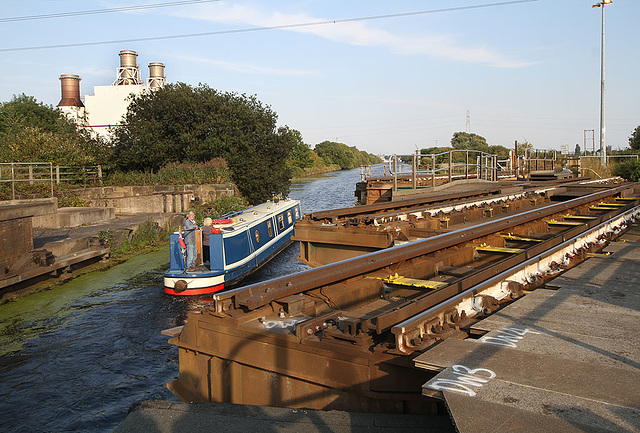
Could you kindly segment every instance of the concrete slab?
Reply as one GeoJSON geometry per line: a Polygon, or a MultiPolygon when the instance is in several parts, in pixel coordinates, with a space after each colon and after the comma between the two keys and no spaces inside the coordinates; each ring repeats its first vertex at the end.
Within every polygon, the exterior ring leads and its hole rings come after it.
{"type": "Polygon", "coordinates": [[[634,370],[640,368],[640,338],[638,331],[640,312],[632,309],[618,308],[600,302],[596,303],[585,297],[575,295],[565,296],[565,293],[539,289],[477,324],[472,328],[478,332],[487,332],[479,341],[483,343],[505,347],[516,347],[520,350],[541,354],[553,354],[558,358],[579,360],[609,366],[634,370]]]}
{"type": "Polygon", "coordinates": [[[69,228],[49,229],[33,229],[33,242],[35,248],[45,248],[48,243],[64,240],[98,236],[100,231],[106,230],[135,229],[141,224],[148,220],[157,222],[161,227],[169,223],[173,227],[178,227],[184,222],[184,215],[180,214],[179,215],[160,213],[154,213],[150,214],[126,215],[117,215],[115,219],[100,222],[93,224],[69,228]]]}
{"type": "Polygon", "coordinates": [[[354,433],[403,432],[451,433],[455,431],[448,416],[433,416],[353,413],[334,411],[323,411],[240,405],[225,403],[191,403],[160,401],[147,401],[133,407],[125,420],[116,428],[115,433],[162,433],[185,432],[193,433],[208,432],[227,433],[225,432],[279,433],[350,432],[354,433]]]}
{"type": "Polygon", "coordinates": [[[443,397],[459,432],[506,431],[532,431],[535,425],[535,431],[637,431],[630,427],[640,427],[640,397],[634,384],[640,382],[640,370],[625,370],[612,367],[595,366],[591,363],[557,358],[552,355],[533,354],[516,349],[485,345],[475,340],[447,340],[437,347],[418,357],[416,365],[423,363],[448,365],[446,369],[424,385],[424,395],[443,397]]]}
{"type": "MultiPolygon", "coordinates": [[[[474,376],[469,370],[482,369],[493,371],[496,376],[482,385],[482,389],[495,379],[517,384],[534,389],[542,389],[586,399],[595,400],[612,404],[640,408],[640,395],[635,386],[627,386],[631,384],[640,383],[640,369],[632,370],[625,370],[613,367],[595,366],[591,363],[558,358],[552,355],[537,354],[510,348],[487,345],[473,339],[461,340],[449,339],[415,359],[417,367],[422,363],[438,363],[447,369],[426,384],[423,388],[438,390],[433,385],[443,378],[454,378],[462,374],[474,376]],[[597,373],[597,387],[594,378],[597,373]]],[[[480,378],[487,379],[491,375],[485,371],[478,374],[480,378]]],[[[434,394],[427,390],[429,395],[434,394]]]]}
{"type": "Polygon", "coordinates": [[[629,242],[615,242],[604,249],[612,255],[599,255],[568,271],[550,283],[556,290],[538,289],[475,325],[474,330],[485,335],[478,339],[446,340],[415,359],[416,366],[441,372],[423,386],[423,394],[443,398],[459,432],[532,431],[564,432],[585,431],[640,432],[640,396],[636,385],[640,382],[640,232],[636,227],[622,237],[629,242]]]}
{"type": "Polygon", "coordinates": [[[57,198],[43,198],[45,199],[6,200],[0,201],[0,221],[3,221],[16,218],[20,218],[54,213],[57,208],[57,198]]]}
{"type": "Polygon", "coordinates": [[[586,407],[577,406],[572,402],[565,401],[562,394],[547,393],[503,382],[497,382],[494,391],[495,402],[445,391],[447,404],[459,432],[488,433],[526,432],[551,433],[573,433],[636,432],[639,420],[637,410],[582,400],[586,407]]]}
{"type": "Polygon", "coordinates": [[[64,208],[60,208],[54,213],[32,217],[32,221],[33,227],[38,229],[74,227],[101,222],[108,221],[115,218],[115,208],[111,207],[68,207],[64,208]]]}

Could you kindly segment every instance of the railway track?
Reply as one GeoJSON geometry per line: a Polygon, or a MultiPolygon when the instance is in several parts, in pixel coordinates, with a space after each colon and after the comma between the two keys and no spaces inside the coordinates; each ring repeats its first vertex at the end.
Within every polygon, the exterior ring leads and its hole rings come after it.
{"type": "Polygon", "coordinates": [[[300,246],[299,261],[313,267],[324,265],[332,262],[346,259],[409,242],[423,239],[490,220],[517,214],[553,201],[560,201],[585,195],[589,193],[606,190],[610,185],[579,179],[570,182],[566,180],[552,182],[522,183],[508,182],[498,186],[494,185],[459,193],[439,194],[400,202],[384,203],[318,212],[307,214],[295,226],[294,240],[298,241],[300,246]]]}
{"type": "Polygon", "coordinates": [[[180,353],[180,378],[168,387],[182,399],[220,401],[252,404],[364,411],[417,412],[428,410],[420,396],[420,388],[430,373],[414,369],[412,359],[446,338],[468,338],[472,323],[525,294],[594,253],[623,232],[640,216],[640,187],[637,183],[601,188],[576,198],[567,195],[562,202],[547,201],[514,214],[500,215],[476,224],[440,233],[432,237],[322,266],[289,276],[217,294],[208,304],[190,313],[185,327],[168,332],[180,353]]]}

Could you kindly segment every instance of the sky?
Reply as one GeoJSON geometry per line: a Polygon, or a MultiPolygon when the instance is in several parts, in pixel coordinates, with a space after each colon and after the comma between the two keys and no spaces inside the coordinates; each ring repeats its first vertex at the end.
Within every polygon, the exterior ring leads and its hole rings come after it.
{"type": "MultiPolygon", "coordinates": [[[[599,0],[531,0],[509,1],[475,0],[407,0],[396,2],[373,0],[270,0],[204,1],[164,0],[104,1],[82,0],[0,0],[0,102],[22,93],[54,106],[60,101],[60,74],[81,75],[81,95],[94,94],[94,86],[111,85],[116,77],[120,50],[136,50],[143,79],[148,78],[148,62],[163,62],[168,82],[202,83],[221,91],[253,95],[278,114],[278,124],[300,131],[305,142],[311,146],[326,140],[341,142],[375,154],[411,154],[418,148],[449,145],[453,133],[468,130],[485,138],[489,144],[512,147],[515,141],[532,143],[536,149],[582,148],[595,146],[599,148],[601,8],[591,8],[599,0]],[[120,8],[141,5],[149,6],[134,10],[120,8]]],[[[636,29],[640,8],[639,0],[615,0],[606,6],[606,144],[616,149],[628,148],[628,138],[640,123],[640,33],[636,29]]]]}

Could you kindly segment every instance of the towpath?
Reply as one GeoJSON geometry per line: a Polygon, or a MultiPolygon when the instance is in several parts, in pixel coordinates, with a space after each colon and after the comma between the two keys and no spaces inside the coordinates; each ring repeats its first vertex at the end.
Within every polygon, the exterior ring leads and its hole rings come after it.
{"type": "Polygon", "coordinates": [[[118,215],[115,219],[82,226],[51,229],[34,229],[33,234],[34,248],[41,248],[48,243],[62,240],[77,239],[88,237],[98,236],[101,231],[110,230],[134,229],[140,224],[148,220],[155,221],[162,225],[170,218],[180,218],[180,214],[152,213],[150,214],[124,215],[118,215]]]}

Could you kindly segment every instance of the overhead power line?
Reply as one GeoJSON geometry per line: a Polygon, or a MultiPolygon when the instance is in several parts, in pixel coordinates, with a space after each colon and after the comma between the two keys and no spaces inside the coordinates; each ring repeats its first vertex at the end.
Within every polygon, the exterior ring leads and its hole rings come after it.
{"type": "Polygon", "coordinates": [[[157,8],[180,6],[193,4],[213,2],[218,0],[183,0],[181,1],[177,1],[161,3],[142,5],[121,7],[89,10],[64,12],[47,14],[0,18],[0,23],[37,20],[70,17],[89,15],[142,10],[157,8]]]}
{"type": "Polygon", "coordinates": [[[136,38],[105,41],[71,43],[67,44],[45,45],[24,47],[4,48],[0,49],[0,52],[8,52],[76,47],[115,44],[186,38],[255,32],[272,30],[298,28],[334,24],[363,21],[395,18],[438,13],[503,6],[524,3],[536,2],[539,0],[515,0],[501,2],[467,6],[391,14],[351,18],[288,24],[274,26],[258,27],[197,33],[136,38]]]}

